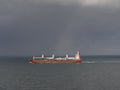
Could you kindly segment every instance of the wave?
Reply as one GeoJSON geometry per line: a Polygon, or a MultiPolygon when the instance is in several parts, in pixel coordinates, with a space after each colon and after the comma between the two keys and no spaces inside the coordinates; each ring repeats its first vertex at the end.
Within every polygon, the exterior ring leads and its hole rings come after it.
{"type": "Polygon", "coordinates": [[[85,63],[89,64],[90,62],[90,64],[95,63],[120,63],[120,61],[84,61],[81,63],[85,63]]]}

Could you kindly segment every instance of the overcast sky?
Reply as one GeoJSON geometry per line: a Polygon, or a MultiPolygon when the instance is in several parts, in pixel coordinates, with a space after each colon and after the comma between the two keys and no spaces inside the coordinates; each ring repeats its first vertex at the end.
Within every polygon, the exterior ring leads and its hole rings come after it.
{"type": "Polygon", "coordinates": [[[120,1],[118,0],[0,0],[0,55],[40,55],[43,53],[49,55],[55,53],[55,55],[63,55],[66,53],[73,55],[77,51],[81,51],[79,52],[83,55],[120,55],[120,1]]]}

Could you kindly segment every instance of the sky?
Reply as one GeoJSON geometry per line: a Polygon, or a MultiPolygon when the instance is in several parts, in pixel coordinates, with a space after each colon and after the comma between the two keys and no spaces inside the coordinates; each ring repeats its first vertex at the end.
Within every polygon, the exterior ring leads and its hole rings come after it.
{"type": "Polygon", "coordinates": [[[73,55],[77,52],[75,51],[80,51],[81,55],[120,55],[120,1],[118,0],[0,0],[0,56],[11,56],[9,55],[15,56],[36,55],[41,55],[42,53],[46,55],[50,55],[54,53],[56,55],[63,55],[68,54],[73,55]]]}

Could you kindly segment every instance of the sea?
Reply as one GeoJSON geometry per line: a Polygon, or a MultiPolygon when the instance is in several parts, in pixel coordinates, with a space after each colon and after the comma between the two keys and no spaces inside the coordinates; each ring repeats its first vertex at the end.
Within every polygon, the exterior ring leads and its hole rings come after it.
{"type": "Polygon", "coordinates": [[[82,58],[83,62],[80,64],[73,63],[71,64],[33,64],[29,63],[29,60],[32,58],[27,56],[22,57],[14,56],[3,56],[1,57],[0,58],[0,90],[120,90],[120,56],[83,56],[82,58]]]}

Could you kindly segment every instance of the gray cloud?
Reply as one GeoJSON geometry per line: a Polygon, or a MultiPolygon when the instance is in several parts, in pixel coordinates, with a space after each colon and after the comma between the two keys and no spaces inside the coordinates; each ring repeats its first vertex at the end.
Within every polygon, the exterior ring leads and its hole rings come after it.
{"type": "MultiPolygon", "coordinates": [[[[114,10],[110,8],[106,7],[107,8],[102,8],[95,6],[88,6],[86,7],[81,4],[75,3],[65,4],[61,4],[58,0],[57,2],[51,1],[48,2],[47,0],[43,1],[33,0],[35,1],[29,0],[24,1],[14,0],[3,0],[5,1],[0,1],[0,34],[0,55],[39,55],[42,53],[44,53],[48,55],[54,53],[58,55],[62,55],[66,53],[73,54],[78,50],[80,50],[81,54],[85,55],[106,54],[116,54],[120,53],[120,40],[119,42],[120,34],[119,35],[120,31],[119,32],[120,27],[119,22],[120,24],[120,10],[118,9],[114,10]]],[[[77,0],[73,2],[79,2],[77,0]]],[[[65,1],[68,2],[67,0],[65,1]]]]}
{"type": "Polygon", "coordinates": [[[115,9],[120,8],[119,5],[120,7],[120,1],[118,0],[36,0],[32,1],[32,0],[30,1],[36,3],[46,2],[49,3],[47,2],[52,3],[60,3],[65,5],[74,4],[72,3],[77,3],[78,5],[87,6],[91,6],[104,7],[115,8],[117,8],[115,9]]]}
{"type": "Polygon", "coordinates": [[[106,6],[119,7],[120,1],[118,0],[79,0],[79,2],[86,6],[96,5],[97,7],[97,5],[100,6],[106,6]]]}

